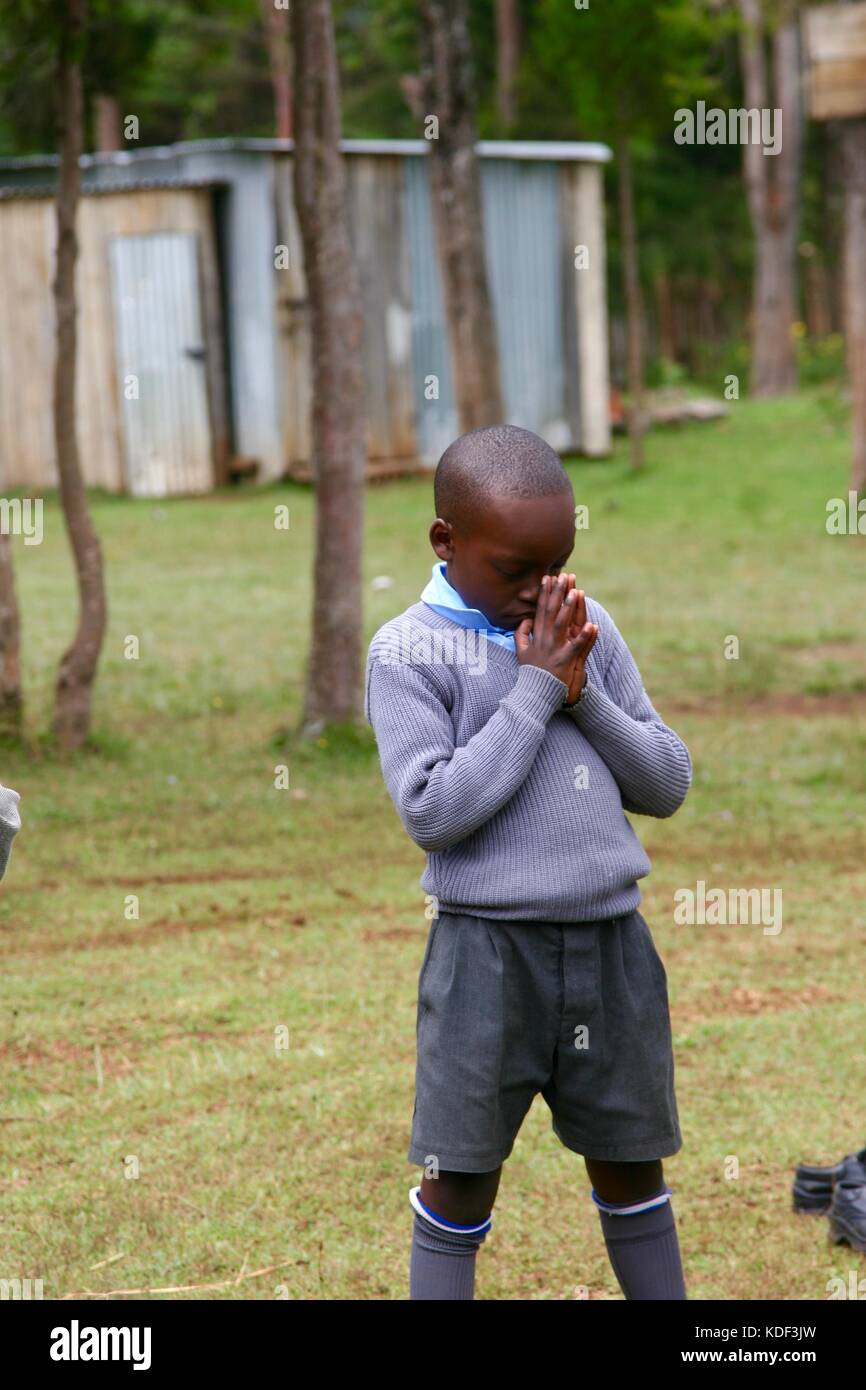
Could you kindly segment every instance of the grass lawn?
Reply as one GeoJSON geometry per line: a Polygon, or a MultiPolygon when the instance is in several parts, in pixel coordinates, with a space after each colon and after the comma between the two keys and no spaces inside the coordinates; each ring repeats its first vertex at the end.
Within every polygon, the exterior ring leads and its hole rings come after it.
{"type": "MultiPolygon", "coordinates": [[[[111,619],[95,697],[93,748],[61,761],[44,745],[58,660],[75,624],[71,563],[56,496],[46,499],[44,544],[15,544],[30,749],[4,750],[0,780],[20,791],[23,823],[0,894],[3,1090],[0,1130],[4,1278],[42,1278],[45,1297],[149,1289],[153,1298],[407,1299],[413,1168],[405,1160],[413,1102],[416,987],[428,927],[419,880],[425,856],[404,834],[383,782],[371,730],[339,728],[305,747],[294,741],[309,637],[313,512],[309,489],[284,485],[160,503],[94,495],[91,502],[107,565],[111,619]],[[273,528],[275,503],[290,505],[290,531],[273,528]],[[273,788],[277,764],[290,766],[289,790],[273,788]],[[140,659],[124,659],[125,638],[139,637],[140,659]]],[[[644,474],[632,477],[622,444],[612,460],[568,463],[577,499],[591,510],[568,567],[617,620],[658,710],[689,744],[696,775],[684,808],[671,820],[632,819],[654,862],[641,904],[668,970],[683,1150],[667,1161],[690,1299],[824,1299],[832,1275],[866,1274],[866,1257],[829,1244],[825,1220],[795,1217],[789,1208],[792,1167],[800,1159],[827,1163],[866,1143],[863,960],[866,909],[866,538],[827,535],[826,500],[847,494],[847,436],[837,409],[815,394],[772,404],[736,402],[727,421],[651,435],[644,474]],[[785,927],[774,937],[757,926],[676,926],[673,893],[701,878],[710,886],[782,888],[785,927]],[[739,637],[739,660],[724,660],[727,636],[739,637]]],[[[559,1145],[539,1096],[505,1167],[493,1229],[478,1258],[479,1299],[570,1299],[585,1284],[593,1298],[619,1298],[582,1161],[559,1145]]],[[[435,559],[425,536],[433,515],[430,482],[412,479],[369,487],[365,547],[365,637],[417,598],[435,559]]]]}

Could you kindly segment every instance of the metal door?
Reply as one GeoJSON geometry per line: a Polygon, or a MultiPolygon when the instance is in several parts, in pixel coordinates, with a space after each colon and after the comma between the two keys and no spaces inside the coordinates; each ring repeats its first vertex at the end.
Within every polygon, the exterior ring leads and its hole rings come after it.
{"type": "Polygon", "coordinates": [[[161,496],[210,491],[214,482],[213,460],[199,284],[197,236],[191,232],[162,232],[150,234],[114,236],[110,244],[112,290],[128,491],[134,496],[161,496]]]}

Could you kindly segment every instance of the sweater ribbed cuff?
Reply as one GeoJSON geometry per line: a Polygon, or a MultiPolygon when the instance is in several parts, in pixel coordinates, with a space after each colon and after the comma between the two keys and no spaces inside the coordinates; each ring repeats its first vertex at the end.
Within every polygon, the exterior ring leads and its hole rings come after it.
{"type": "Polygon", "coordinates": [[[530,665],[521,665],[518,674],[518,679],[507,698],[507,702],[546,725],[552,714],[561,708],[562,701],[567,694],[568,688],[566,684],[550,672],[541,667],[530,665]]]}
{"type": "Polygon", "coordinates": [[[564,712],[572,716],[578,724],[587,723],[590,727],[594,722],[598,724],[598,718],[609,712],[609,705],[617,710],[620,715],[624,713],[607,695],[603,689],[587,678],[583,693],[583,697],[580,702],[564,712]]]}

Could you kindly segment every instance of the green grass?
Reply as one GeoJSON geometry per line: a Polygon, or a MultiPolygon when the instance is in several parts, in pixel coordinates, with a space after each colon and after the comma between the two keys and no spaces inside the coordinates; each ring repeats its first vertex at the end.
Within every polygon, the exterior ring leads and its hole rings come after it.
{"type": "MultiPolygon", "coordinates": [[[[1,779],[21,792],[23,824],[0,895],[4,1093],[0,1129],[4,1277],[43,1278],[46,1296],[195,1285],[178,1298],[405,1299],[414,1169],[405,1160],[413,1098],[416,986],[427,929],[419,884],[424,855],[407,839],[385,790],[370,730],[336,729],[305,745],[295,741],[309,636],[313,509],[309,490],[291,485],[159,503],[92,496],[108,574],[111,619],[94,704],[93,747],[59,759],[45,742],[58,659],[74,628],[74,584],[56,496],[46,500],[44,544],[13,543],[23,628],[29,750],[5,750],[1,779]],[[291,530],[273,529],[275,503],[291,506],[291,530]],[[274,789],[277,764],[290,765],[290,790],[274,789]],[[139,637],[139,660],[123,657],[126,636],[139,637]],[[279,1027],[288,1028],[288,1049],[274,1048],[279,1027]]],[[[827,1242],[826,1223],[792,1216],[788,1188],[796,1160],[831,1161],[865,1142],[861,950],[866,922],[866,538],[826,535],[825,501],[848,491],[844,424],[813,395],[772,404],[734,403],[727,421],[652,435],[644,474],[632,477],[622,445],[610,461],[568,463],[577,499],[591,508],[568,568],[611,612],[635,655],[654,704],[690,745],[696,776],[684,808],[670,821],[633,820],[655,864],[642,903],[668,971],[684,1149],[667,1162],[691,1299],[823,1299],[832,1274],[866,1273],[864,1258],[827,1242]],[[710,885],[782,887],[786,922],[778,938],[750,926],[688,928],[673,924],[673,892],[702,878],[710,885]],[[723,659],[727,636],[739,637],[740,660],[723,659]],[[725,1178],[728,1156],[738,1159],[739,1178],[725,1178]]],[[[479,1255],[478,1298],[563,1299],[585,1284],[593,1297],[619,1298],[581,1159],[559,1146],[539,1096],[505,1168],[493,1231],[479,1255]]],[[[433,516],[430,482],[412,479],[368,489],[365,547],[365,636],[417,598],[435,560],[425,535],[433,516]],[[393,576],[390,590],[370,587],[376,575],[393,576]]]]}

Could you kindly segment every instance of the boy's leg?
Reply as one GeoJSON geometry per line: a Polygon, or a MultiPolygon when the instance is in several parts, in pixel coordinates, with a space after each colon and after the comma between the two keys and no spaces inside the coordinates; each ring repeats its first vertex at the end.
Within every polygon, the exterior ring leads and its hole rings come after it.
{"type": "Polygon", "coordinates": [[[638,1162],[612,1162],[585,1158],[586,1168],[593,1185],[593,1199],[598,1206],[602,1229],[612,1267],[627,1300],[686,1300],[686,1295],[676,1226],[669,1198],[671,1190],[664,1185],[662,1161],[638,1162]]]}
{"type": "Polygon", "coordinates": [[[420,1196],[423,1204],[448,1221],[464,1224],[476,1225],[487,1219],[493,1207],[501,1178],[502,1164],[497,1169],[482,1173],[452,1171],[442,1172],[435,1178],[423,1176],[420,1186],[420,1196]]]}
{"type": "Polygon", "coordinates": [[[410,1195],[415,1212],[410,1268],[410,1300],[472,1300],[474,1296],[475,1264],[477,1250],[490,1228],[492,1208],[498,1188],[502,1165],[487,1173],[441,1172],[436,1179],[424,1177],[419,1189],[413,1189],[410,1195]]]}

